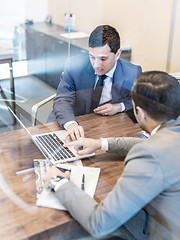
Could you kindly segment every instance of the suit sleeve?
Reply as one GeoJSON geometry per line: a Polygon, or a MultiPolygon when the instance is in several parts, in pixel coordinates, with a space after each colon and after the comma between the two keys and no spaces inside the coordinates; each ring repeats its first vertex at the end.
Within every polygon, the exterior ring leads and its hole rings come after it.
{"type": "Polygon", "coordinates": [[[71,182],[64,184],[55,194],[60,201],[77,221],[93,236],[97,238],[102,237],[112,232],[126,222],[155,197],[163,190],[163,175],[158,163],[154,158],[145,143],[143,148],[138,144],[133,148],[131,150],[126,159],[126,164],[123,173],[119,178],[114,188],[106,197],[103,201],[99,204],[87,194],[77,187],[71,182]]]}
{"type": "Polygon", "coordinates": [[[131,137],[121,137],[117,138],[108,138],[108,152],[115,153],[120,157],[125,157],[130,150],[134,145],[138,143],[141,143],[146,140],[144,140],[139,138],[131,137]]]}
{"type": "MultiPolygon", "coordinates": [[[[125,105],[125,111],[127,111],[133,108],[132,102],[131,99],[131,89],[129,89],[129,96],[128,96],[124,98],[123,98],[121,102],[125,105]]],[[[134,76],[130,78],[132,78],[131,82],[132,81],[131,87],[132,86],[138,75],[142,72],[142,68],[139,66],[137,66],[136,70],[133,74],[134,76]]]]}
{"type": "Polygon", "coordinates": [[[76,121],[76,120],[73,109],[74,103],[75,103],[76,93],[75,85],[69,69],[69,64],[67,64],[67,66],[65,70],[63,75],[62,75],[60,83],[57,90],[57,94],[54,100],[53,109],[53,111],[60,126],[63,127],[64,124],[69,121],[76,121]]]}
{"type": "Polygon", "coordinates": [[[125,111],[129,110],[133,108],[131,98],[131,91],[133,84],[137,77],[142,71],[142,68],[139,66],[133,64],[124,60],[118,60],[116,69],[114,73],[113,79],[112,92],[112,103],[123,103],[125,107],[125,111]]]}

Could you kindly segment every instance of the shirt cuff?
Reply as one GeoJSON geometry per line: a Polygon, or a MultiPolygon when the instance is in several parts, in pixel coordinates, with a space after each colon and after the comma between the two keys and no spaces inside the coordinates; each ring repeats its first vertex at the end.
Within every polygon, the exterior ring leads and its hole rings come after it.
{"type": "Polygon", "coordinates": [[[75,121],[69,121],[65,123],[64,126],[65,130],[67,130],[68,126],[74,123],[78,124],[77,125],[79,124],[75,121]]]}
{"type": "Polygon", "coordinates": [[[125,107],[124,103],[120,103],[121,107],[121,112],[125,111],[125,107]]]}
{"type": "Polygon", "coordinates": [[[107,138],[100,138],[101,140],[102,145],[101,146],[101,150],[109,151],[108,150],[108,142],[107,138]]]}
{"type": "Polygon", "coordinates": [[[55,184],[54,191],[56,192],[61,186],[69,181],[69,180],[64,178],[64,179],[61,180],[55,184]]]}

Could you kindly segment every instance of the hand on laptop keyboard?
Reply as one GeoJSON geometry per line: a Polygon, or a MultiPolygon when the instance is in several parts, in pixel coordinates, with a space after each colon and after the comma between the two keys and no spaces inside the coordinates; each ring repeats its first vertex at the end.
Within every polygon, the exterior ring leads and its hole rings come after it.
{"type": "Polygon", "coordinates": [[[76,152],[80,155],[83,155],[93,153],[98,149],[101,149],[101,139],[96,139],[84,138],[80,138],[76,141],[73,141],[69,143],[64,144],[64,147],[67,147],[74,146],[74,148],[78,151],[76,152]]]}
{"type": "Polygon", "coordinates": [[[64,140],[65,140],[70,136],[72,140],[73,141],[77,140],[81,137],[84,137],[84,131],[83,127],[75,123],[71,124],[67,127],[67,132],[66,136],[64,140]]]}

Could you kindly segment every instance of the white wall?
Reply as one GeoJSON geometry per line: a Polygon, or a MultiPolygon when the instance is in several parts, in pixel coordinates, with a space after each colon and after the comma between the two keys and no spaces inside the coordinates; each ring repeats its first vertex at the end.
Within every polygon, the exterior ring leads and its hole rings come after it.
{"type": "MultiPolygon", "coordinates": [[[[24,23],[26,19],[32,19],[35,21],[44,21],[48,13],[48,0],[0,0],[0,46],[1,46],[10,50],[13,46],[13,44],[12,40],[14,36],[14,29],[16,25],[17,27],[20,23],[24,23]]],[[[19,30],[17,31],[20,31],[20,27],[19,30]]],[[[23,31],[22,28],[21,31],[23,31]]]]}
{"type": "MultiPolygon", "coordinates": [[[[132,62],[139,64],[143,67],[143,70],[150,70],[155,69],[162,70],[166,70],[168,50],[171,16],[173,0],[144,0],[146,1],[138,0],[90,0],[49,0],[49,14],[51,14],[53,18],[53,22],[58,24],[63,25],[63,14],[69,10],[76,14],[76,29],[82,31],[90,33],[98,24],[109,24],[117,28],[121,37],[122,45],[130,45],[132,48],[132,62]]],[[[180,38],[180,11],[179,2],[178,0],[177,19],[175,29],[171,62],[170,67],[170,72],[180,71],[180,54],[178,54],[180,38]]]]}
{"type": "Polygon", "coordinates": [[[169,72],[173,73],[176,72],[180,72],[180,1],[178,0],[175,2],[177,3],[175,7],[175,22],[174,29],[172,37],[172,49],[170,57],[170,63],[169,72]]]}
{"type": "MultiPolygon", "coordinates": [[[[14,27],[16,25],[24,21],[25,16],[24,7],[24,0],[15,0],[17,1],[11,0],[0,0],[0,31],[2,35],[2,32],[6,32],[11,31],[14,27]]],[[[0,39],[2,36],[1,34],[0,39]]]]}
{"type": "MultiPolygon", "coordinates": [[[[44,21],[45,17],[47,16],[48,10],[48,0],[0,0],[0,32],[4,31],[6,32],[11,31],[14,27],[14,26],[24,22],[26,18],[27,19],[32,19],[35,21],[44,21]]],[[[1,35],[0,38],[2,37],[1,35]]]]}
{"type": "Polygon", "coordinates": [[[102,23],[103,23],[103,6],[104,8],[103,0],[53,0],[49,0],[49,5],[48,10],[49,8],[49,14],[53,16],[52,17],[53,22],[57,24],[62,25],[64,24],[64,13],[66,12],[70,12],[75,14],[76,16],[76,30],[83,31],[89,33],[98,25],[102,23]]]}
{"type": "Polygon", "coordinates": [[[168,47],[168,40],[170,25],[172,1],[166,0],[148,0],[144,1],[140,0],[111,0],[112,6],[110,11],[108,10],[110,5],[108,0],[104,0],[105,8],[104,17],[104,22],[111,24],[115,26],[119,32],[122,38],[122,44],[129,44],[132,48],[132,62],[138,63],[142,66],[144,70],[157,69],[165,70],[166,66],[167,55],[168,47]]]}
{"type": "Polygon", "coordinates": [[[43,21],[48,14],[52,15],[53,22],[60,25],[64,25],[64,12],[73,12],[76,16],[76,30],[83,31],[89,33],[99,24],[110,24],[117,28],[120,34],[122,45],[130,45],[132,49],[132,62],[139,64],[143,67],[143,70],[149,70],[153,69],[166,70],[167,62],[170,27],[171,16],[173,1],[177,1],[175,27],[173,36],[172,49],[169,71],[172,72],[180,72],[180,6],[180,0],[125,0],[73,0],[5,0],[0,0],[0,40],[3,37],[11,37],[14,26],[25,21],[25,19],[32,19],[35,21],[43,21]]]}
{"type": "Polygon", "coordinates": [[[48,13],[48,0],[24,0],[25,2],[25,15],[26,19],[33,19],[34,23],[36,21],[44,21],[48,13]]]}

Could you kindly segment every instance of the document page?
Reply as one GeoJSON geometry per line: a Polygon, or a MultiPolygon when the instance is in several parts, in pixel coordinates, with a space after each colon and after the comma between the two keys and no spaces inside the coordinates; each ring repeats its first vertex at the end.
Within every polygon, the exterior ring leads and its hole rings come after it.
{"type": "Polygon", "coordinates": [[[84,191],[93,198],[96,188],[100,172],[100,168],[85,167],[79,166],[73,166],[71,167],[71,171],[70,180],[72,181],[80,188],[81,188],[83,175],[83,173],[85,177],[84,182],[84,191]]]}
{"type": "MultiPolygon", "coordinates": [[[[82,163],[83,162],[79,163],[77,161],[76,165],[64,164],[58,164],[57,167],[67,169],[71,171],[70,177],[70,181],[73,181],[77,186],[78,187],[82,189],[82,185],[84,190],[84,191],[93,198],[95,192],[99,177],[100,172],[100,168],[84,167],[83,168],[82,163]]],[[[47,169],[52,166],[48,164],[47,160],[34,160],[36,179],[37,198],[36,205],[39,206],[44,207],[53,208],[61,210],[66,210],[62,204],[58,201],[53,192],[52,193],[50,189],[45,188],[43,181],[43,176],[47,170],[47,169]]]]}

